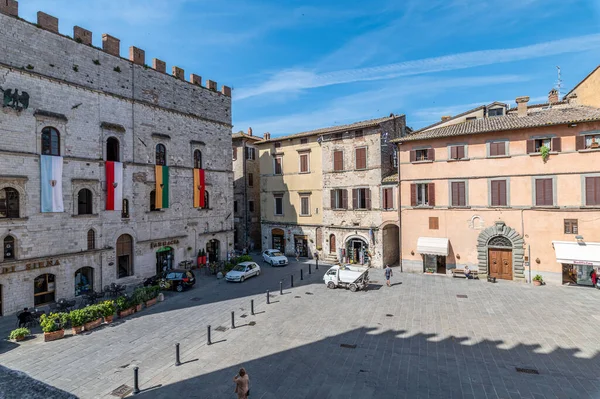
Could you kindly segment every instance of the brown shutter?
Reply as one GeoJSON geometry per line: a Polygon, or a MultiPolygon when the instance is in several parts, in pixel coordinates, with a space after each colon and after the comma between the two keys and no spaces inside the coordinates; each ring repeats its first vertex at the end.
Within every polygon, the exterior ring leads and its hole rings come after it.
{"type": "Polygon", "coordinates": [[[347,209],[348,209],[348,191],[347,189],[343,189],[342,192],[342,208],[347,209]]]}
{"type": "Polygon", "coordinates": [[[529,155],[529,153],[534,153],[535,151],[535,141],[533,140],[527,140],[526,143],[526,151],[529,155]]]}
{"type": "Polygon", "coordinates": [[[545,184],[544,191],[544,195],[546,204],[551,205],[553,205],[553,189],[552,184],[553,186],[553,180],[551,179],[546,179],[545,184]]]}
{"type": "Polygon", "coordinates": [[[458,159],[458,147],[456,146],[451,146],[451,159],[458,159]]]}
{"type": "Polygon", "coordinates": [[[334,154],[334,170],[337,171],[341,171],[344,169],[343,164],[343,152],[341,151],[335,151],[334,154]]]}
{"type": "Polygon", "coordinates": [[[370,210],[371,208],[371,192],[369,188],[367,188],[366,190],[365,188],[366,205],[366,209],[370,210]]]}
{"type": "Polygon", "coordinates": [[[585,149],[585,136],[581,136],[581,135],[576,137],[576,150],[581,150],[585,149]]]}
{"type": "Polygon", "coordinates": [[[556,137],[551,139],[551,148],[553,152],[561,152],[561,139],[560,137],[556,137]]]}
{"type": "Polygon", "coordinates": [[[490,156],[497,156],[497,147],[496,143],[491,143],[489,144],[490,150],[490,156]]]}
{"type": "Polygon", "coordinates": [[[416,150],[411,150],[410,153],[410,162],[416,162],[416,150]]]}
{"type": "Polygon", "coordinates": [[[330,190],[330,203],[331,209],[335,209],[336,207],[336,203],[335,205],[336,199],[336,190],[330,190]]]}
{"type": "Polygon", "coordinates": [[[592,205],[596,205],[596,199],[597,201],[596,194],[596,179],[593,177],[586,177],[585,182],[586,200],[585,204],[589,206],[592,205]]]}
{"type": "Polygon", "coordinates": [[[417,186],[416,184],[412,184],[410,185],[411,201],[411,206],[416,206],[417,204],[417,186]]]}
{"type": "Polygon", "coordinates": [[[459,206],[466,206],[466,183],[464,182],[460,182],[459,184],[458,182],[459,196],[459,206]]]}
{"type": "Polygon", "coordinates": [[[498,205],[505,206],[507,205],[507,200],[506,181],[504,180],[500,181],[498,181],[498,205]]]}
{"type": "Polygon", "coordinates": [[[427,186],[429,192],[428,193],[428,197],[429,206],[435,206],[435,184],[433,183],[429,183],[427,186]]]}
{"type": "Polygon", "coordinates": [[[499,181],[491,181],[491,205],[494,206],[498,206],[499,204],[499,181]]]}
{"type": "Polygon", "coordinates": [[[357,209],[358,207],[358,189],[353,189],[352,191],[353,209],[357,209]]]}
{"type": "Polygon", "coordinates": [[[544,187],[543,180],[538,178],[535,182],[536,198],[536,205],[543,205],[544,201],[544,187]]]}
{"type": "Polygon", "coordinates": [[[237,160],[237,147],[233,147],[233,160],[237,160]]]}
{"type": "Polygon", "coordinates": [[[595,194],[595,205],[600,205],[600,177],[596,177],[594,178],[595,194]]]}
{"type": "Polygon", "coordinates": [[[459,204],[459,183],[457,182],[452,182],[451,185],[451,205],[454,206],[458,206],[459,204]]]}
{"type": "Polygon", "coordinates": [[[460,159],[461,159],[465,158],[465,146],[460,146],[458,147],[457,148],[457,158],[460,159]]]}
{"type": "Polygon", "coordinates": [[[365,169],[366,167],[366,148],[358,148],[360,149],[356,149],[355,153],[356,159],[356,169],[365,169]]]}
{"type": "Polygon", "coordinates": [[[387,191],[387,209],[393,209],[394,207],[393,193],[393,189],[392,188],[388,188],[387,191]]]}
{"type": "Polygon", "coordinates": [[[427,150],[427,155],[428,153],[427,159],[431,161],[435,160],[435,150],[432,148],[431,148],[427,150]]]}
{"type": "Polygon", "coordinates": [[[382,191],[382,207],[384,210],[388,209],[388,189],[386,188],[385,187],[382,191]]]}

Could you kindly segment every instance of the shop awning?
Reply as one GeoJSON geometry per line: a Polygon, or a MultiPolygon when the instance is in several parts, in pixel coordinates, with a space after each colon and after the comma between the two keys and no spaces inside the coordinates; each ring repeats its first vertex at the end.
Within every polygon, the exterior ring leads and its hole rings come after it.
{"type": "Polygon", "coordinates": [[[558,263],[579,265],[600,266],[600,243],[581,243],[575,242],[553,241],[556,257],[558,263]]]}
{"type": "Polygon", "coordinates": [[[434,255],[447,256],[448,254],[449,240],[446,238],[419,237],[417,244],[417,253],[430,255],[434,255]]]}

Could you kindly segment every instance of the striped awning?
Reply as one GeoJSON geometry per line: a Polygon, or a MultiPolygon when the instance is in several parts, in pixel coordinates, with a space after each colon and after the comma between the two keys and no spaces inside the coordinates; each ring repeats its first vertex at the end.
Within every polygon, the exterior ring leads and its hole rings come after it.
{"type": "Polygon", "coordinates": [[[448,238],[419,237],[417,244],[417,253],[422,254],[432,255],[447,256],[448,254],[449,242],[448,238]]]}

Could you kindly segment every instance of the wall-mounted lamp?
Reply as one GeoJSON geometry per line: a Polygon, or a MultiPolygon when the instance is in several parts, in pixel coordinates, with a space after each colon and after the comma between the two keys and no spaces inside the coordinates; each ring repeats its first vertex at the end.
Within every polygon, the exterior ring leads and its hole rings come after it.
{"type": "Polygon", "coordinates": [[[458,254],[456,254],[456,259],[460,259],[460,255],[458,254]]]}
{"type": "Polygon", "coordinates": [[[109,262],[108,264],[109,266],[113,266],[114,264],[114,262],[109,262]]]}
{"type": "Polygon", "coordinates": [[[535,262],[538,264],[542,263],[541,262],[539,258],[536,258],[535,262]]]}
{"type": "Polygon", "coordinates": [[[411,251],[411,255],[414,255],[415,254],[414,251],[415,250],[411,251]]]}

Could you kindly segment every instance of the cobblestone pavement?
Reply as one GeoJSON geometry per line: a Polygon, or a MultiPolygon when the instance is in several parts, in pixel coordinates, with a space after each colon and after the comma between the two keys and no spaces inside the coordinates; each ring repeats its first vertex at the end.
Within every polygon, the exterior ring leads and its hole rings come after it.
{"type": "MultiPolygon", "coordinates": [[[[234,398],[232,379],[240,366],[247,368],[251,381],[251,398],[295,398],[600,398],[599,317],[595,314],[600,295],[598,290],[575,287],[534,287],[512,282],[491,283],[431,275],[395,274],[393,288],[384,287],[382,270],[373,270],[371,280],[377,280],[366,293],[327,289],[320,279],[326,267],[308,277],[306,264],[304,285],[286,289],[282,297],[277,291],[269,306],[253,286],[210,281],[132,317],[86,334],[48,343],[38,339],[1,350],[0,364],[25,372],[35,379],[84,398],[111,397],[110,392],[123,384],[132,385],[133,366],[139,366],[142,398],[234,398]],[[181,342],[181,366],[174,366],[174,345],[181,342]],[[206,346],[206,327],[210,323],[213,327],[213,345],[206,346]],[[249,299],[255,299],[257,313],[253,317],[249,312],[249,299]],[[231,330],[230,311],[236,311],[236,328],[231,330]],[[227,293],[222,301],[209,297],[218,291],[227,293]],[[224,332],[214,331],[217,326],[227,328],[224,332]]],[[[297,264],[278,274],[296,271],[295,279],[300,284],[297,264]]],[[[271,283],[261,275],[253,284],[271,283]]]]}

